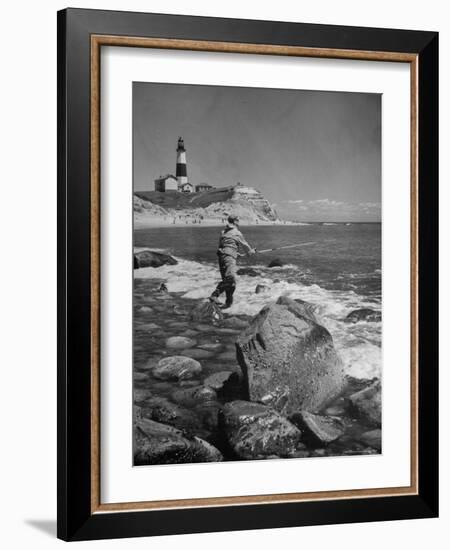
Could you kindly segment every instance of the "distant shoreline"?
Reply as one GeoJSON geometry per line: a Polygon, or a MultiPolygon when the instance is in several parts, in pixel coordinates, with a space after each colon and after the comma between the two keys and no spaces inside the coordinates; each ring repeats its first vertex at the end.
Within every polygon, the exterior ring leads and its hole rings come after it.
{"type": "MultiPolygon", "coordinates": [[[[173,223],[173,218],[165,220],[160,218],[146,219],[141,219],[134,217],[134,229],[162,228],[165,227],[188,227],[192,228],[205,227],[222,227],[226,222],[212,219],[208,220],[204,220],[200,223],[184,222],[177,220],[173,223]]],[[[370,221],[364,222],[359,221],[355,222],[304,222],[283,220],[285,221],[260,221],[257,223],[253,223],[246,221],[242,221],[239,225],[251,227],[266,226],[283,227],[292,226],[300,226],[321,225],[325,226],[336,225],[367,225],[380,224],[383,222],[374,222],[370,221]]]]}

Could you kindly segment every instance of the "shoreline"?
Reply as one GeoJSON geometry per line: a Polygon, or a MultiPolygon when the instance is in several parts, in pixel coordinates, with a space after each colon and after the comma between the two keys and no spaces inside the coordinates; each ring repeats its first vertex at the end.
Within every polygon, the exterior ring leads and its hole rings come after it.
{"type": "MultiPolygon", "coordinates": [[[[178,221],[164,220],[158,219],[144,220],[134,218],[134,230],[156,228],[179,227],[191,227],[195,228],[202,227],[223,227],[226,222],[219,220],[204,220],[200,223],[189,223],[178,221]]],[[[239,224],[242,227],[282,227],[299,226],[322,225],[329,223],[327,222],[304,222],[282,221],[262,221],[255,223],[244,221],[239,224]]],[[[351,222],[339,222],[332,225],[344,225],[351,222]]]]}

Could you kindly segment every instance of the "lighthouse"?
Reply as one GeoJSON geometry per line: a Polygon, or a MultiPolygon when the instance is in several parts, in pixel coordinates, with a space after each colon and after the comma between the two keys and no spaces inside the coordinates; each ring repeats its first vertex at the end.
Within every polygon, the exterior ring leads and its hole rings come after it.
{"type": "Polygon", "coordinates": [[[178,186],[181,191],[184,185],[189,183],[188,180],[187,174],[186,155],[186,151],[183,138],[179,136],[177,149],[176,172],[176,177],[178,182],[178,186]]]}

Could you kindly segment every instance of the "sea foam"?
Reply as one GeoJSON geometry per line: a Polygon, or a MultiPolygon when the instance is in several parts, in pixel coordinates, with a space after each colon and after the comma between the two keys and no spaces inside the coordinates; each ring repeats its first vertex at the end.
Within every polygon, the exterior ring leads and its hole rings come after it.
{"type": "MultiPolygon", "coordinates": [[[[239,277],[233,306],[227,311],[231,315],[241,314],[255,315],[268,303],[275,301],[281,294],[296,299],[301,299],[312,304],[319,322],[329,330],[332,335],[337,350],[343,361],[346,373],[358,378],[370,378],[381,375],[381,323],[362,322],[354,324],[345,323],[344,319],[353,310],[367,307],[374,308],[374,303],[353,291],[333,290],[325,289],[317,284],[305,284],[300,280],[292,281],[292,273],[298,270],[297,266],[289,266],[267,269],[256,265],[251,267],[261,272],[259,276],[253,277],[244,275],[239,277]],[[254,292],[258,284],[266,285],[267,291],[258,294],[254,292]],[[282,279],[284,272],[289,272],[289,282],[282,279]]],[[[164,280],[170,292],[180,293],[183,297],[193,299],[204,299],[210,296],[220,279],[216,265],[179,259],[177,265],[167,265],[156,268],[142,268],[134,271],[135,278],[147,278],[164,280]]]]}

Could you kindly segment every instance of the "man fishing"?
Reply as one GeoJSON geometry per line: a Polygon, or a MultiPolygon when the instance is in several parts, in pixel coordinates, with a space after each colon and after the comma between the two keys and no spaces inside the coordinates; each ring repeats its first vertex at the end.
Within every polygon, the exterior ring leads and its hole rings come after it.
{"type": "Polygon", "coordinates": [[[227,309],[231,307],[233,303],[233,295],[236,288],[237,276],[236,272],[237,268],[236,263],[237,257],[241,255],[240,250],[242,250],[249,255],[253,254],[257,251],[249,245],[242,234],[239,229],[239,217],[231,215],[227,218],[227,223],[221,234],[217,253],[220,272],[222,280],[221,280],[212,294],[210,300],[220,305],[218,298],[224,291],[226,295],[226,301],[224,305],[221,305],[222,309],[227,309]]]}

